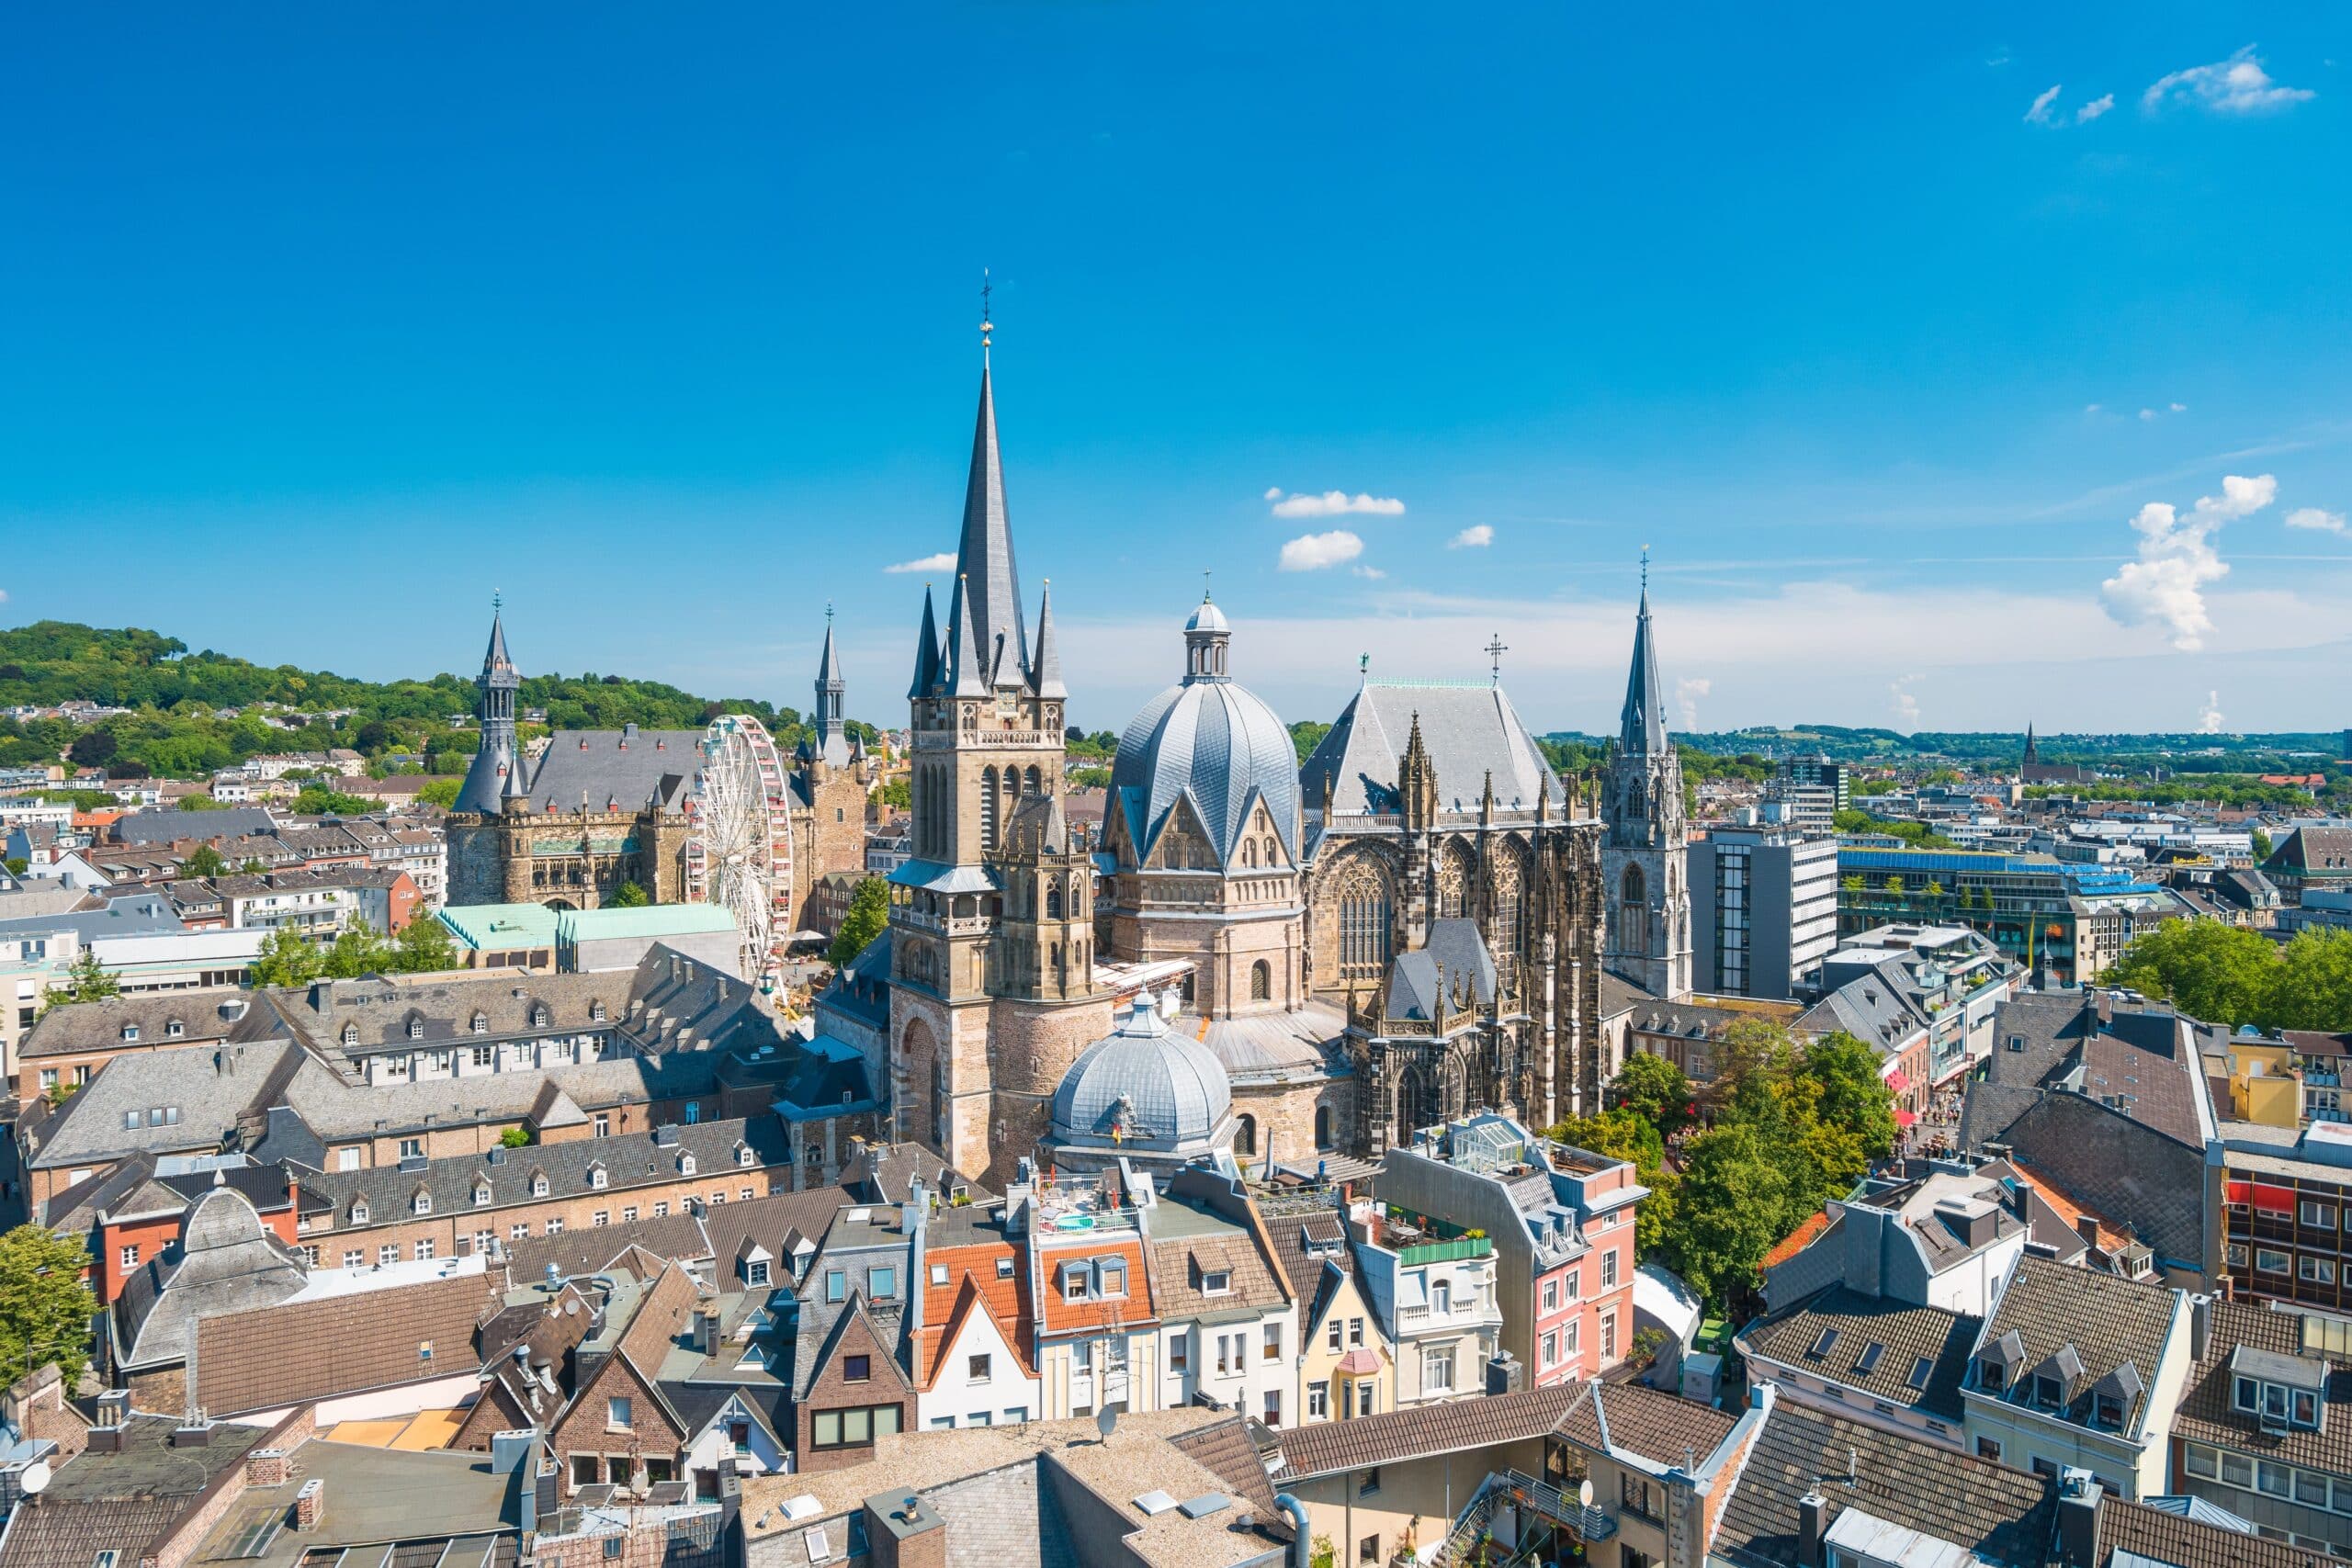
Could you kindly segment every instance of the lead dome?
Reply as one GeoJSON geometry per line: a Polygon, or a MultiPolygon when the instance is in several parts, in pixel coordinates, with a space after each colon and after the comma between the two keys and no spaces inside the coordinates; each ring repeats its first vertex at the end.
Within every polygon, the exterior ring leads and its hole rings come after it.
{"type": "Polygon", "coordinates": [[[1110,788],[1112,807],[1124,814],[1126,837],[1137,865],[1146,862],[1181,802],[1189,799],[1219,869],[1230,869],[1253,795],[1262,797],[1290,860],[1300,858],[1298,761],[1288,728],[1269,705],[1229,675],[1230,627],[1220,611],[1205,597],[1185,625],[1186,671],[1182,680],[1150,700],[1129,724],[1116,750],[1110,788]]]}
{"type": "Polygon", "coordinates": [[[1061,1156],[1087,1150],[1188,1158],[1207,1151],[1225,1138],[1231,1118],[1231,1092],[1226,1067],[1206,1045],[1173,1029],[1148,990],[1135,1000],[1114,1032],[1086,1048],[1063,1076],[1051,1101],[1054,1141],[1061,1156]]]}

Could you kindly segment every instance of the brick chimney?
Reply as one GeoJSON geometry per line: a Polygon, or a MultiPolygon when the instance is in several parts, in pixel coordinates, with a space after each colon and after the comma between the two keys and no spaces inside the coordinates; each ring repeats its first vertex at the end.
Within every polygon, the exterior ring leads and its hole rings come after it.
{"type": "Polygon", "coordinates": [[[285,1484],[290,1477],[290,1466],[288,1454],[280,1449],[265,1447],[251,1450],[245,1457],[245,1478],[248,1484],[254,1487],[276,1487],[285,1484]]]}
{"type": "Polygon", "coordinates": [[[294,1527],[299,1530],[315,1529],[322,1520],[324,1503],[324,1483],[322,1478],[314,1476],[303,1482],[298,1492],[294,1506],[294,1527]]]}

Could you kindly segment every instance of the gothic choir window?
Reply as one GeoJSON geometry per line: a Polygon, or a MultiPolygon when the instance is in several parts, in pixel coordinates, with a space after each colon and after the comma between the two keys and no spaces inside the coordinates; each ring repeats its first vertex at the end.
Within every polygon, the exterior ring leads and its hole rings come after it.
{"type": "Polygon", "coordinates": [[[980,841],[983,852],[994,852],[998,843],[998,774],[993,767],[984,770],[981,782],[980,799],[980,841]]]}
{"type": "Polygon", "coordinates": [[[1389,963],[1391,912],[1386,885],[1373,866],[1360,863],[1344,871],[1335,886],[1340,922],[1340,968],[1342,977],[1380,977],[1389,963]]]}
{"type": "Polygon", "coordinates": [[[1062,889],[1058,882],[1048,885],[1046,896],[1046,918],[1050,920],[1061,920],[1064,917],[1064,898],[1062,889]]]}
{"type": "Polygon", "coordinates": [[[1443,854],[1438,874],[1437,901],[1439,918],[1462,919],[1469,912],[1469,889],[1472,874],[1466,852],[1457,843],[1443,854]]]}
{"type": "Polygon", "coordinates": [[[1028,767],[1023,775],[1023,793],[1031,796],[1041,795],[1041,776],[1038,769],[1035,766],[1028,767]]]}
{"type": "Polygon", "coordinates": [[[1515,955],[1520,952],[1524,880],[1517,856],[1506,852],[1497,862],[1492,890],[1491,947],[1498,955],[1515,955]]]}

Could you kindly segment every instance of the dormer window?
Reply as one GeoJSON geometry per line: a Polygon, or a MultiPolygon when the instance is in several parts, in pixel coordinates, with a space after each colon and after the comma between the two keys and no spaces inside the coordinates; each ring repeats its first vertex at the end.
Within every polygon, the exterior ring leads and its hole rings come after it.
{"type": "Polygon", "coordinates": [[[407,1022],[407,1037],[413,1040],[422,1039],[425,1031],[422,1017],[413,1017],[407,1022]]]}
{"type": "Polygon", "coordinates": [[[355,1022],[346,1022],[340,1033],[341,1043],[345,1046],[356,1046],[359,1042],[359,1032],[355,1022]]]}
{"type": "Polygon", "coordinates": [[[486,1013],[477,1010],[471,1017],[469,1028],[471,1032],[477,1034],[488,1033],[489,1022],[486,1013]]]}
{"type": "Polygon", "coordinates": [[[679,1155],[678,1168],[681,1175],[690,1177],[696,1174],[696,1163],[694,1156],[689,1150],[679,1155]]]}
{"type": "Polygon", "coordinates": [[[2036,1404],[2048,1407],[2054,1408],[2064,1404],[2064,1384],[2060,1379],[2048,1373],[2038,1373],[2033,1381],[2033,1397],[2036,1404]]]}
{"type": "Polygon", "coordinates": [[[534,1198],[546,1198],[549,1192],[549,1181],[544,1171],[534,1170],[530,1179],[530,1192],[534,1198]]]}
{"type": "Polygon", "coordinates": [[[605,1021],[607,1017],[605,1004],[600,999],[592,1000],[589,1015],[592,1021],[601,1022],[605,1021]]]}
{"type": "Polygon", "coordinates": [[[1231,1279],[1229,1270],[1205,1270],[1202,1276],[1202,1294],[1215,1296],[1229,1293],[1231,1289],[1231,1279]]]}
{"type": "Polygon", "coordinates": [[[472,1198],[473,1205],[478,1208],[491,1205],[493,1198],[493,1188],[488,1180],[480,1180],[472,1188],[472,1198]]]}
{"type": "Polygon", "coordinates": [[[364,1225],[369,1223],[369,1209],[364,1199],[354,1199],[350,1211],[350,1222],[356,1225],[364,1225]]]}
{"type": "Polygon", "coordinates": [[[749,1145],[739,1143],[735,1149],[736,1163],[742,1168],[751,1168],[754,1163],[754,1154],[749,1145]]]}
{"type": "Polygon", "coordinates": [[[433,1204],[431,1195],[428,1190],[420,1185],[413,1196],[412,1204],[413,1213],[418,1215],[426,1215],[432,1213],[433,1204]]]}
{"type": "Polygon", "coordinates": [[[2234,1411],[2254,1416],[2264,1428],[2324,1429],[2324,1391],[2329,1371],[2325,1363],[2241,1345],[2232,1355],[2232,1404],[2234,1411]]]}
{"type": "Polygon", "coordinates": [[[140,1036],[139,1027],[135,1024],[126,1024],[121,1027],[120,1037],[126,1043],[137,1042],[140,1036]]]}
{"type": "Polygon", "coordinates": [[[164,1032],[167,1039],[179,1039],[185,1036],[185,1027],[181,1021],[174,1019],[166,1021],[164,1032]]]}
{"type": "Polygon", "coordinates": [[[534,1028],[544,1028],[549,1023],[549,1010],[542,1004],[535,1004],[529,1013],[530,1025],[534,1028]]]}
{"type": "Polygon", "coordinates": [[[608,1184],[608,1178],[606,1168],[600,1162],[592,1165],[588,1172],[588,1184],[594,1190],[604,1190],[608,1184]]]}

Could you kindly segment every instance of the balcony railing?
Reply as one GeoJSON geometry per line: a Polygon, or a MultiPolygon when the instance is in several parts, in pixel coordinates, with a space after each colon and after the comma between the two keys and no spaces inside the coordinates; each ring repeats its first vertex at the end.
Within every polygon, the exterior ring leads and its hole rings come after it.
{"type": "Polygon", "coordinates": [[[1491,1239],[1487,1237],[1458,1237],[1453,1239],[1416,1244],[1399,1249],[1398,1257],[1401,1268],[1483,1258],[1491,1253],[1491,1239]]]}

